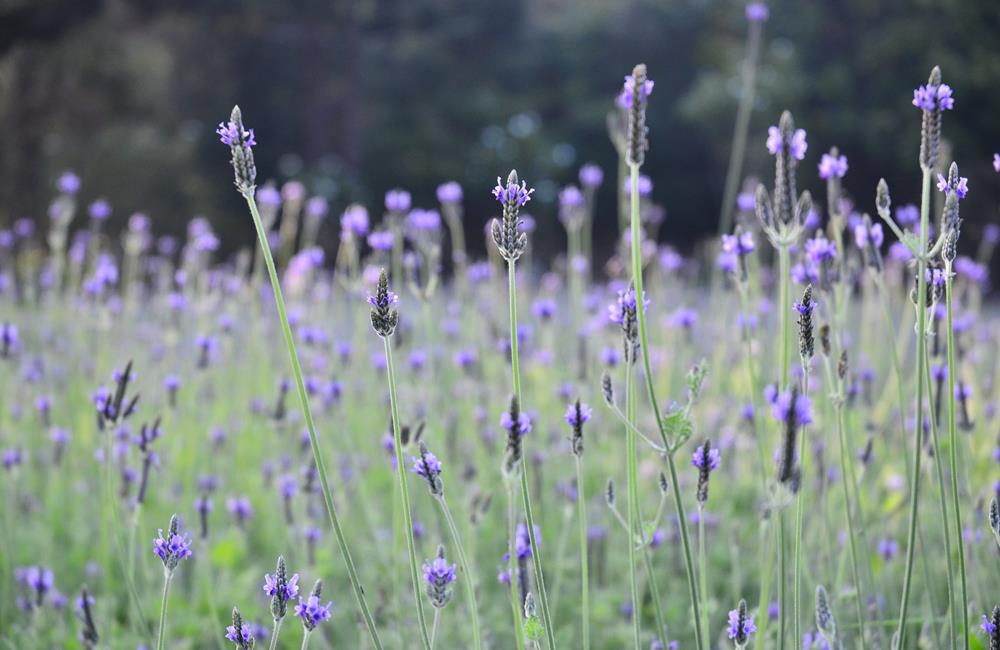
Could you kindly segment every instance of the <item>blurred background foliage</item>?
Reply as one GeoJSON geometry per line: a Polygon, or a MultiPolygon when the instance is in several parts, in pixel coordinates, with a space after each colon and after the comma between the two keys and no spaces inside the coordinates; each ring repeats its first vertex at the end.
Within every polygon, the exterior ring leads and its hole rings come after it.
{"type": "MultiPolygon", "coordinates": [[[[540,223],[534,246],[552,253],[565,246],[554,205],[559,186],[574,181],[580,164],[594,160],[607,171],[600,198],[596,240],[608,249],[615,236],[615,152],[607,137],[606,116],[623,77],[635,62],[646,62],[657,85],[650,105],[651,149],[645,171],[655,182],[654,199],[668,210],[661,236],[682,248],[715,231],[737,100],[746,30],[743,1],[715,0],[0,0],[0,223],[27,216],[42,220],[58,173],[71,168],[83,177],[82,201],[105,197],[115,206],[111,224],[122,225],[135,210],[151,215],[157,233],[180,233],[192,215],[208,216],[228,250],[251,243],[252,232],[231,182],[231,171],[213,130],[236,102],[257,132],[260,181],[298,179],[332,200],[334,216],[350,201],[363,201],[377,215],[384,190],[398,186],[412,191],[416,206],[433,207],[436,184],[454,178],[465,187],[467,226],[472,249],[482,248],[481,225],[496,211],[488,190],[512,166],[538,188],[531,210],[540,223]]],[[[810,150],[801,170],[801,184],[823,197],[815,166],[821,153],[836,144],[851,160],[845,189],[869,212],[879,176],[887,177],[896,204],[917,200],[919,112],[910,105],[912,92],[936,62],[956,92],[956,109],[946,116],[945,132],[972,192],[963,207],[971,239],[999,214],[1000,182],[991,167],[992,153],[1000,148],[1000,3],[996,0],[771,0],[745,171],[771,178],[763,139],[783,108],[790,108],[809,133],[810,150]]],[[[325,235],[335,239],[338,227],[328,224],[325,235]]]]}

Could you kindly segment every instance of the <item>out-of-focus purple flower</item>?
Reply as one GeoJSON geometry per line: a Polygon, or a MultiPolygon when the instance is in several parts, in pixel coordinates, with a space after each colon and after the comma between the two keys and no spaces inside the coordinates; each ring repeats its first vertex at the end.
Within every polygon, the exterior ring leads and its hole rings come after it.
{"type": "Polygon", "coordinates": [[[341,217],[341,222],[342,236],[347,237],[363,237],[368,233],[369,227],[369,218],[367,210],[361,204],[351,204],[344,212],[341,217]]]}
{"type": "Polygon", "coordinates": [[[280,192],[272,185],[268,184],[261,187],[256,190],[255,197],[258,205],[274,209],[280,206],[282,198],[280,192]]]}
{"type": "Polygon", "coordinates": [[[329,204],[326,198],[322,196],[312,196],[306,203],[305,210],[307,217],[315,221],[325,218],[329,211],[329,204]]]}
{"type": "Polygon", "coordinates": [[[737,640],[738,647],[743,647],[751,636],[756,632],[757,628],[754,622],[754,614],[747,614],[745,603],[741,603],[741,607],[730,611],[728,615],[728,638],[737,640]]]}
{"type": "MultiPolygon", "coordinates": [[[[650,177],[643,175],[639,175],[637,184],[639,192],[639,196],[645,198],[651,196],[653,189],[653,183],[650,177]]],[[[630,179],[626,179],[623,186],[625,194],[631,196],[631,184],[630,179]]]]}
{"type": "Polygon", "coordinates": [[[408,212],[412,204],[411,193],[401,189],[393,189],[386,192],[384,201],[385,209],[391,212],[402,213],[408,212]]]}
{"type": "Polygon", "coordinates": [[[878,553],[886,561],[893,559],[898,554],[899,548],[899,543],[892,539],[885,538],[879,541],[878,546],[878,553]]]}
{"type": "Polygon", "coordinates": [[[721,455],[718,448],[711,448],[706,456],[704,446],[699,446],[693,451],[691,465],[699,469],[703,469],[707,465],[709,471],[713,471],[719,468],[721,461],[721,455]]]}
{"type": "Polygon", "coordinates": [[[964,199],[968,192],[968,178],[961,176],[953,187],[945,176],[939,173],[938,176],[937,189],[942,193],[947,194],[950,192],[954,192],[959,199],[964,199]]]}
{"type": "MultiPolygon", "coordinates": [[[[532,431],[532,421],[529,415],[523,411],[519,411],[517,426],[519,432],[522,437],[532,431]]],[[[509,432],[513,430],[514,424],[509,411],[505,411],[501,413],[499,423],[502,428],[509,432]]]]}
{"type": "Polygon", "coordinates": [[[286,201],[292,203],[299,203],[304,200],[306,193],[306,189],[303,183],[295,180],[290,180],[283,185],[281,189],[282,198],[286,201]]]}
{"type": "Polygon", "coordinates": [[[753,22],[764,22],[768,20],[769,16],[769,10],[766,4],[759,2],[751,2],[746,7],[745,15],[748,21],[753,22]]]}
{"type": "Polygon", "coordinates": [[[797,160],[803,160],[808,147],[805,130],[801,129],[795,130],[788,143],[785,143],[780,130],[778,126],[771,126],[768,130],[768,136],[766,144],[768,151],[773,155],[777,155],[783,148],[787,147],[787,153],[797,160]]]}
{"type": "Polygon", "coordinates": [[[755,244],[752,232],[748,231],[743,231],[732,235],[726,234],[722,234],[722,250],[727,253],[744,256],[755,250],[755,244]]]}
{"type": "Polygon", "coordinates": [[[813,263],[820,264],[835,259],[837,254],[836,246],[833,242],[826,238],[822,232],[818,232],[814,238],[810,239],[805,242],[805,251],[807,256],[813,263]]]}
{"type": "Polygon", "coordinates": [[[91,203],[88,209],[88,213],[91,219],[98,221],[105,221],[111,216],[111,206],[109,202],[103,199],[98,199],[91,203]]]}
{"type": "MultiPolygon", "coordinates": [[[[637,307],[636,296],[633,288],[629,287],[627,290],[619,291],[617,301],[608,306],[609,319],[614,322],[620,325],[624,325],[627,315],[636,311],[637,307]]],[[[643,291],[643,302],[644,310],[648,310],[651,303],[643,291]]]]}
{"type": "Polygon", "coordinates": [[[818,167],[820,178],[826,180],[834,177],[843,178],[848,170],[848,162],[846,156],[842,155],[838,156],[834,156],[830,154],[823,154],[818,167]]]}
{"type": "Polygon", "coordinates": [[[407,221],[408,225],[413,231],[422,232],[431,232],[439,230],[441,226],[441,217],[439,212],[432,210],[414,209],[408,214],[407,221]]]}
{"type": "Polygon", "coordinates": [[[746,212],[751,213],[755,211],[756,205],[756,200],[754,194],[751,192],[742,192],[737,195],[736,204],[737,202],[737,209],[742,212],[746,212]]]}
{"type": "Polygon", "coordinates": [[[588,421],[589,421],[592,415],[592,408],[585,403],[579,403],[579,417],[576,403],[568,405],[564,415],[564,419],[569,425],[575,429],[581,426],[588,421]]]}
{"type": "MultiPolygon", "coordinates": [[[[523,523],[518,523],[515,532],[515,554],[520,560],[532,557],[532,551],[527,526],[523,523]]],[[[534,534],[536,542],[541,547],[541,534],[537,525],[534,526],[534,534]]]]}
{"type": "Polygon", "coordinates": [[[80,178],[73,171],[67,171],[62,174],[59,177],[56,184],[57,190],[61,193],[69,195],[75,195],[79,190],[81,186],[80,178]]]}
{"type": "Polygon", "coordinates": [[[1000,173],[1000,153],[995,153],[993,157],[993,162],[992,162],[994,170],[998,173],[1000,173]]]}
{"type": "MultiPolygon", "coordinates": [[[[624,82],[622,90],[615,102],[622,108],[631,109],[636,95],[635,79],[632,74],[624,76],[624,82]]],[[[638,96],[640,104],[644,104],[653,90],[654,84],[653,80],[645,79],[639,89],[638,96]]]]}
{"type": "Polygon", "coordinates": [[[954,101],[952,88],[946,84],[941,84],[937,86],[927,84],[921,86],[914,90],[912,104],[924,111],[945,110],[951,110],[954,106],[954,101]]]}
{"type": "Polygon", "coordinates": [[[580,168],[578,176],[580,184],[585,188],[593,190],[602,184],[604,176],[603,170],[597,164],[589,163],[584,165],[580,168]]]}
{"type": "Polygon", "coordinates": [[[463,191],[461,185],[455,181],[449,181],[438,186],[436,190],[436,195],[440,204],[456,204],[461,202],[463,198],[463,191]]]}
{"type": "Polygon", "coordinates": [[[778,422],[786,423],[792,414],[792,407],[794,401],[794,415],[796,424],[800,426],[811,424],[813,421],[812,402],[808,396],[799,394],[794,397],[791,391],[787,390],[780,393],[777,393],[771,401],[772,405],[772,415],[778,422]]]}
{"type": "Polygon", "coordinates": [[[884,234],[881,223],[874,223],[869,230],[864,223],[860,223],[854,226],[854,239],[856,247],[862,250],[866,248],[870,240],[874,249],[880,249],[884,241],[884,234]]]}
{"type": "Polygon", "coordinates": [[[895,215],[895,219],[898,224],[905,227],[914,225],[919,223],[920,217],[919,209],[916,205],[910,204],[906,204],[896,208],[895,215]]]}

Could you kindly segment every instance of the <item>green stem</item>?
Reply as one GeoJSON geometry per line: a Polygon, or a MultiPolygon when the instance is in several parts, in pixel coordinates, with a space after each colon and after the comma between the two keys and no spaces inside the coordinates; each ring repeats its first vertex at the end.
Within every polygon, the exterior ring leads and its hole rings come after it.
{"type": "MultiPolygon", "coordinates": [[[[245,196],[255,227],[263,256],[272,286],[276,307],[292,368],[300,403],[309,434],[311,449],[319,477],[327,512],[341,552],[355,596],[376,650],[382,650],[383,647],[372,617],[335,508],[313,418],[309,404],[299,360],[296,352],[293,335],[288,319],[279,280],[266,233],[263,227],[255,201],[252,196],[245,196]]],[[[400,472],[403,466],[400,462],[400,472]]]]}
{"type": "Polygon", "coordinates": [[[790,256],[788,246],[783,243],[779,248],[779,311],[781,315],[780,327],[781,331],[780,342],[781,347],[779,354],[780,361],[781,391],[787,390],[789,386],[789,351],[791,307],[790,300],[790,256]]]}
{"type": "MultiPolygon", "coordinates": [[[[629,569],[629,583],[633,609],[632,620],[633,642],[636,650],[640,648],[642,602],[639,596],[636,565],[636,532],[638,503],[637,505],[635,435],[630,427],[626,427],[627,495],[627,553],[629,569]]],[[[632,351],[628,350],[629,359],[625,366],[625,390],[626,414],[631,424],[635,420],[636,398],[634,389],[632,351]]]]}
{"type": "Polygon", "coordinates": [[[430,650],[431,646],[420,591],[420,581],[413,532],[410,504],[406,479],[405,462],[402,451],[401,429],[398,408],[394,366],[389,336],[384,336],[383,340],[390,399],[391,416],[393,428],[394,443],[397,465],[396,472],[399,484],[403,522],[403,535],[406,539],[409,558],[411,580],[415,601],[418,623],[424,648],[430,650]]]}
{"type": "Polygon", "coordinates": [[[172,580],[173,574],[172,570],[164,570],[164,583],[162,595],[159,621],[158,626],[157,641],[156,650],[162,650],[163,646],[168,597],[170,585],[172,580]]]}
{"type": "Polygon", "coordinates": [[[471,622],[474,646],[478,650],[481,646],[478,611],[475,588],[473,577],[473,568],[468,562],[460,536],[459,532],[443,494],[437,498],[445,518],[463,570],[466,584],[467,600],[471,622]]]}
{"type": "Polygon", "coordinates": [[[730,232],[733,220],[733,209],[740,178],[756,85],[757,65],[761,33],[761,22],[750,20],[744,64],[744,81],[733,132],[733,144],[728,165],[719,220],[721,234],[730,232]]]}
{"type": "MultiPolygon", "coordinates": [[[[527,529],[532,556],[532,565],[541,608],[544,627],[550,650],[555,650],[556,647],[541,563],[541,558],[537,544],[530,498],[528,474],[528,463],[522,460],[520,469],[521,491],[527,529]]],[[[517,340],[517,320],[516,297],[515,266],[514,262],[508,261],[508,285],[511,349],[512,376],[514,392],[522,409],[521,388],[517,340]]]]}
{"type": "MultiPolygon", "coordinates": [[[[801,569],[802,541],[804,517],[804,494],[807,481],[801,480],[796,495],[796,513],[794,546],[793,603],[793,640],[801,639],[801,569]]],[[[799,456],[801,467],[801,473],[804,477],[809,475],[806,467],[808,459],[806,449],[807,428],[803,426],[800,430],[799,443],[799,456]]],[[[802,367],[803,371],[802,394],[807,396],[808,392],[809,371],[808,364],[803,360],[802,367]]]]}
{"type": "Polygon", "coordinates": [[[955,377],[953,310],[952,291],[953,287],[952,270],[952,263],[947,261],[945,267],[947,346],[949,422],[950,466],[952,485],[953,506],[958,546],[959,572],[962,597],[962,637],[965,650],[969,649],[968,597],[962,519],[959,501],[957,453],[958,445],[956,430],[955,377]]]}
{"type": "Polygon", "coordinates": [[[310,638],[311,634],[311,630],[305,630],[303,636],[303,642],[302,640],[301,650],[307,650],[308,648],[310,638]]]}
{"type": "Polygon", "coordinates": [[[524,650],[523,627],[523,617],[516,586],[516,575],[515,530],[516,532],[514,485],[512,480],[505,479],[508,501],[508,565],[512,611],[515,630],[515,638],[517,650],[524,650]]]}
{"type": "Polygon", "coordinates": [[[583,480],[582,459],[580,455],[575,456],[577,488],[577,501],[580,551],[581,589],[581,614],[582,636],[582,650],[590,650],[590,638],[589,617],[590,613],[589,596],[589,569],[588,565],[589,559],[587,538],[586,505],[583,480]]]}
{"type": "Polygon", "coordinates": [[[699,547],[698,551],[699,557],[700,593],[702,601],[702,620],[700,623],[703,627],[703,635],[706,640],[710,637],[708,615],[708,590],[707,567],[707,557],[705,547],[704,512],[704,508],[699,507],[698,531],[699,541],[699,547]]]}
{"type": "MultiPolygon", "coordinates": [[[[639,165],[629,165],[630,171],[631,205],[631,216],[630,225],[631,231],[633,280],[635,287],[638,328],[648,397],[657,422],[659,432],[665,449],[670,450],[671,446],[667,437],[662,415],[659,409],[654,389],[649,352],[643,293],[642,268],[640,245],[639,193],[638,189],[639,165]]],[[[679,527],[687,575],[689,593],[693,614],[694,627],[697,650],[702,650],[704,646],[700,627],[697,623],[701,618],[687,523],[673,453],[669,451],[665,455],[679,527]]]]}
{"type": "Polygon", "coordinates": [[[779,582],[779,627],[778,646],[779,650],[783,650],[785,646],[786,610],[787,606],[786,585],[787,577],[786,573],[785,542],[785,513],[783,509],[779,514],[778,544],[779,582]]]}
{"type": "Polygon", "coordinates": [[[282,617],[274,620],[274,625],[271,637],[269,644],[269,650],[275,650],[277,647],[277,641],[283,621],[282,617]]]}
{"type": "Polygon", "coordinates": [[[437,634],[439,626],[441,609],[436,607],[435,608],[432,626],[430,640],[430,646],[432,650],[435,644],[437,634]]]}
{"type": "MultiPolygon", "coordinates": [[[[837,382],[837,394],[831,398],[832,404],[836,412],[840,452],[841,478],[848,530],[850,555],[853,577],[855,584],[855,595],[856,613],[858,618],[859,638],[863,647],[865,639],[864,632],[864,622],[862,586],[858,564],[858,557],[856,545],[856,535],[853,521],[850,491],[848,482],[853,473],[848,470],[851,455],[846,433],[844,406],[842,402],[844,389],[843,380],[837,382]]],[[[829,359],[825,360],[827,384],[834,385],[829,359]]]]}
{"type": "Polygon", "coordinates": [[[929,221],[931,169],[923,169],[921,200],[921,218],[920,241],[918,259],[918,296],[916,341],[917,345],[916,418],[913,440],[913,452],[912,474],[910,484],[912,491],[909,518],[909,527],[902,594],[896,634],[896,648],[905,648],[905,637],[912,573],[918,515],[921,454],[921,440],[924,421],[923,407],[924,395],[924,383],[921,378],[925,375],[926,357],[927,310],[925,304],[927,289],[926,277],[927,263],[926,255],[929,221]]]}

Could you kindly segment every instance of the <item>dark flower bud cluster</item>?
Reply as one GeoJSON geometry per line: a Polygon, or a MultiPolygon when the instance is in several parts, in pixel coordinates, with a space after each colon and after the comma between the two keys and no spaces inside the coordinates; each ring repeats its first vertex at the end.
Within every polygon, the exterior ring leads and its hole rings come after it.
{"type": "Polygon", "coordinates": [[[521,411],[519,400],[516,395],[511,397],[509,410],[502,413],[500,419],[500,425],[507,433],[507,439],[504,464],[505,473],[510,474],[518,467],[522,457],[522,437],[531,431],[531,420],[527,413],[521,411]]]}
{"type": "Polygon", "coordinates": [[[234,643],[237,650],[252,650],[255,646],[255,638],[251,628],[248,624],[244,622],[241,614],[235,606],[232,612],[232,625],[226,627],[226,639],[234,643]]]}
{"type": "Polygon", "coordinates": [[[523,228],[523,221],[520,217],[520,209],[529,201],[534,190],[527,187],[524,181],[519,182],[516,170],[512,170],[509,175],[505,186],[497,177],[497,185],[493,190],[494,197],[502,205],[502,218],[493,220],[491,228],[492,237],[501,255],[509,264],[513,264],[523,253],[527,245],[527,235],[523,228]]]}
{"type": "Polygon", "coordinates": [[[371,307],[371,320],[373,328],[378,335],[384,338],[391,336],[394,332],[398,324],[398,311],[394,308],[398,301],[398,296],[389,289],[386,271],[382,269],[380,273],[375,295],[368,295],[367,300],[371,307]]]}
{"type": "Polygon", "coordinates": [[[957,246],[960,233],[962,220],[959,215],[959,202],[965,195],[966,191],[962,189],[965,185],[965,179],[959,177],[957,163],[951,164],[948,178],[945,182],[945,199],[942,216],[943,238],[942,258],[946,265],[950,265],[957,258],[957,246]]]}
{"type": "Polygon", "coordinates": [[[793,493],[797,492],[800,479],[800,475],[796,458],[796,447],[799,427],[812,423],[812,402],[807,396],[801,395],[797,386],[793,386],[790,390],[776,396],[772,405],[772,412],[776,420],[784,426],[784,434],[779,469],[778,482],[790,488],[793,493]]]}
{"type": "Polygon", "coordinates": [[[424,577],[427,583],[426,592],[431,601],[432,606],[439,609],[445,607],[452,598],[453,592],[449,585],[457,579],[457,565],[453,564],[449,565],[445,558],[444,546],[439,544],[436,558],[432,561],[428,561],[423,564],[424,577]]]}
{"type": "Polygon", "coordinates": [[[92,609],[94,603],[94,599],[88,592],[86,587],[83,587],[79,598],[77,602],[76,614],[82,624],[79,637],[83,644],[86,650],[90,650],[95,649],[99,641],[99,637],[94,621],[92,609]]]}
{"type": "Polygon", "coordinates": [[[124,371],[114,373],[115,388],[113,393],[109,393],[102,387],[95,396],[94,400],[97,411],[99,428],[103,431],[109,425],[113,427],[131,416],[135,411],[139,398],[137,394],[128,399],[127,392],[130,381],[134,378],[132,371],[132,362],[128,361],[124,371]]]}
{"type": "Polygon", "coordinates": [[[265,582],[262,590],[271,597],[270,609],[274,622],[283,619],[287,612],[287,603],[298,596],[299,591],[298,586],[299,575],[295,573],[290,579],[287,574],[286,562],[283,556],[278,556],[276,566],[275,575],[265,574],[265,582]]]}
{"type": "Polygon", "coordinates": [[[837,637],[836,624],[834,616],[829,604],[829,598],[826,590],[822,585],[818,585],[816,589],[815,598],[815,619],[817,628],[829,648],[839,648],[837,637]]]}
{"type": "Polygon", "coordinates": [[[953,93],[951,87],[942,83],[942,75],[939,67],[935,66],[929,76],[928,83],[914,90],[913,105],[922,110],[922,118],[921,141],[919,159],[921,167],[928,173],[936,168],[939,156],[942,124],[942,112],[953,109],[954,103],[953,93]]]}
{"type": "Polygon", "coordinates": [[[570,439],[573,454],[577,456],[582,456],[584,448],[583,431],[583,426],[590,418],[592,414],[592,409],[586,404],[577,399],[575,403],[570,405],[565,413],[564,418],[572,429],[572,435],[570,439]]]}
{"type": "Polygon", "coordinates": [[[1000,650],[1000,605],[996,605],[992,611],[991,617],[984,615],[981,627],[988,637],[990,641],[990,650],[1000,650]]]}
{"type": "MultiPolygon", "coordinates": [[[[639,344],[637,306],[637,298],[634,288],[630,287],[618,293],[617,301],[608,307],[609,319],[619,325],[623,334],[623,340],[624,354],[626,363],[634,363],[637,358],[639,344]]],[[[643,293],[642,297],[644,308],[648,308],[650,302],[643,293]]]]}
{"type": "Polygon", "coordinates": [[[427,447],[424,441],[419,441],[419,448],[420,456],[412,458],[412,470],[426,480],[430,493],[434,496],[443,496],[443,483],[440,478],[442,467],[441,463],[434,454],[429,452],[427,447]]]}
{"type": "Polygon", "coordinates": [[[708,497],[709,480],[711,472],[717,469],[720,465],[721,461],[721,457],[719,449],[711,447],[711,440],[706,440],[702,445],[695,449],[692,458],[692,465],[699,470],[696,495],[699,507],[704,507],[708,497]]]}
{"type": "Polygon", "coordinates": [[[995,496],[991,499],[989,514],[989,524],[997,542],[998,548],[1000,548],[1000,503],[997,496],[995,496]]]}
{"type": "Polygon", "coordinates": [[[238,190],[247,200],[254,201],[256,170],[252,148],[256,143],[253,129],[244,129],[241,112],[238,106],[234,106],[229,122],[220,123],[216,131],[222,143],[230,147],[231,153],[231,163],[233,167],[235,177],[234,182],[238,190]]]}
{"type": "Polygon", "coordinates": [[[140,433],[136,440],[136,445],[142,458],[142,468],[137,501],[140,504],[144,503],[148,487],[148,483],[150,471],[153,466],[158,464],[158,457],[151,447],[152,442],[161,437],[162,433],[160,426],[160,418],[156,418],[151,427],[145,424],[141,426],[140,433]]]}
{"type": "Polygon", "coordinates": [[[192,556],[191,546],[192,542],[189,536],[179,532],[179,520],[175,513],[171,517],[168,528],[166,537],[160,528],[158,538],[154,539],[153,546],[154,553],[160,558],[167,573],[172,573],[182,559],[192,556]]]}
{"type": "Polygon", "coordinates": [[[648,79],[645,64],[639,64],[634,67],[632,74],[625,77],[624,85],[618,101],[619,105],[625,108],[628,114],[628,122],[626,136],[626,145],[627,161],[630,165],[641,166],[644,161],[645,154],[648,149],[648,128],[646,124],[646,106],[648,98],[653,89],[654,82],[648,79]]]}
{"type": "Polygon", "coordinates": [[[815,351],[815,344],[813,330],[813,321],[812,317],[815,307],[815,303],[812,298],[812,285],[810,284],[805,288],[801,302],[795,303],[793,307],[798,312],[799,342],[799,350],[803,365],[807,364],[809,359],[813,358],[815,351]]]}
{"type": "Polygon", "coordinates": [[[614,403],[614,394],[612,381],[609,372],[605,371],[602,375],[601,386],[603,396],[607,404],[611,407],[614,403]]]}
{"type": "Polygon", "coordinates": [[[753,614],[748,614],[746,601],[741,598],[736,609],[730,611],[728,617],[728,637],[733,640],[737,650],[741,650],[746,647],[750,638],[757,630],[754,620],[753,614]]]}

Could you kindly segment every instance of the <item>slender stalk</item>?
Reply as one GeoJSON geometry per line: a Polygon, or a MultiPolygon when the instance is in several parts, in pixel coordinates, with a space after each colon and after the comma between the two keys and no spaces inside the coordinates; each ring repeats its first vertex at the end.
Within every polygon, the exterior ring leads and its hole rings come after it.
{"type": "Polygon", "coordinates": [[[904,648],[907,617],[912,579],[912,573],[918,515],[921,454],[921,439],[924,422],[923,404],[924,398],[924,382],[920,379],[925,375],[926,357],[927,311],[925,303],[927,290],[926,274],[927,264],[926,256],[929,222],[931,169],[923,169],[921,200],[921,218],[920,241],[918,256],[918,285],[917,328],[916,335],[917,343],[916,420],[913,441],[913,457],[911,482],[911,500],[909,516],[909,525],[902,594],[896,634],[896,648],[904,648]]]}
{"type": "Polygon", "coordinates": [[[576,466],[577,498],[580,554],[581,586],[581,612],[582,650],[590,650],[590,637],[589,616],[590,612],[589,597],[589,570],[588,563],[589,559],[587,537],[586,510],[586,503],[584,492],[582,458],[579,455],[575,456],[576,466]]]}
{"type": "Polygon", "coordinates": [[[303,639],[301,647],[301,650],[307,650],[308,648],[311,632],[310,630],[305,630],[303,635],[303,639]]]}
{"type": "MultiPolygon", "coordinates": [[[[466,584],[467,600],[471,622],[474,649],[479,650],[481,646],[479,620],[472,566],[468,562],[460,536],[459,532],[443,494],[437,498],[446,521],[462,567],[466,584]]],[[[437,612],[435,612],[435,628],[436,626],[437,612]]]]}
{"type": "MultiPolygon", "coordinates": [[[[795,525],[793,583],[793,639],[797,640],[801,638],[801,622],[802,618],[801,605],[801,569],[802,541],[804,518],[804,499],[803,495],[807,481],[801,479],[796,494],[796,514],[795,525]]],[[[806,465],[808,460],[806,450],[806,427],[801,427],[799,438],[799,455],[802,477],[808,476],[806,465]]],[[[803,368],[802,395],[808,395],[809,367],[803,359],[802,370],[803,368]]]]}
{"type": "Polygon", "coordinates": [[[825,359],[827,385],[837,385],[837,394],[831,398],[833,407],[836,412],[840,453],[841,479],[848,531],[850,555],[853,579],[855,583],[855,603],[858,620],[859,638],[863,647],[864,643],[864,622],[862,586],[858,564],[858,556],[856,544],[856,536],[852,514],[852,503],[848,481],[853,472],[849,472],[848,467],[850,460],[850,450],[847,439],[843,401],[844,386],[842,380],[834,384],[829,360],[825,359]]]}
{"type": "Polygon", "coordinates": [[[962,618],[962,637],[965,650],[969,649],[968,597],[962,519],[959,501],[957,453],[958,443],[956,432],[955,374],[953,313],[953,296],[952,261],[945,261],[945,284],[947,345],[949,434],[951,479],[956,538],[958,547],[959,573],[961,590],[962,618]]]}
{"type": "Polygon", "coordinates": [[[430,650],[432,644],[428,632],[420,589],[420,583],[414,539],[410,505],[406,478],[405,463],[402,451],[401,429],[398,408],[394,367],[390,339],[386,335],[383,340],[390,399],[391,416],[393,429],[395,453],[397,462],[397,475],[400,492],[403,520],[403,535],[406,539],[410,563],[411,582],[414,594],[418,623],[424,648],[430,650]]]}
{"type": "Polygon", "coordinates": [[[698,545],[700,585],[700,593],[702,601],[702,620],[700,623],[703,628],[703,634],[706,641],[709,637],[708,602],[707,556],[705,546],[704,509],[699,506],[698,531],[699,540],[698,545]]]}
{"type": "MultiPolygon", "coordinates": [[[[536,587],[541,605],[543,623],[550,650],[555,650],[556,647],[542,569],[536,538],[530,498],[528,474],[528,463],[522,460],[520,464],[521,490],[527,530],[532,554],[532,564],[536,587]]],[[[522,405],[517,339],[517,320],[516,297],[515,266],[514,262],[508,262],[508,286],[511,350],[512,380],[515,394],[522,405]]]]}
{"type": "Polygon", "coordinates": [[[434,615],[432,625],[430,640],[430,646],[432,650],[435,644],[437,634],[439,626],[440,618],[441,608],[434,608],[434,615]]]}
{"type": "Polygon", "coordinates": [[[778,544],[779,582],[779,627],[778,646],[779,650],[783,650],[785,646],[786,616],[787,600],[786,587],[787,577],[786,572],[785,525],[785,513],[783,509],[779,514],[778,544]]]}
{"type": "MultiPolygon", "coordinates": [[[[942,530],[945,548],[947,583],[950,622],[949,639],[952,650],[957,648],[955,635],[958,627],[958,615],[954,605],[954,601],[956,592],[954,584],[954,571],[952,553],[952,547],[947,504],[947,491],[940,452],[938,425],[936,417],[930,417],[930,424],[934,454],[936,476],[938,481],[940,503],[942,522],[942,530]]],[[[929,364],[925,364],[925,378],[928,395],[931,394],[933,382],[930,373],[929,364]]]]}
{"type": "MultiPolygon", "coordinates": [[[[629,583],[633,610],[632,617],[632,626],[634,647],[639,650],[640,646],[642,602],[639,595],[636,565],[636,534],[637,518],[636,459],[635,436],[630,427],[626,427],[626,451],[628,508],[626,513],[629,574],[629,583]]],[[[631,423],[635,421],[636,401],[633,374],[633,363],[630,351],[628,360],[625,366],[625,391],[626,413],[631,423]]],[[[641,302],[641,297],[636,300],[641,302]]]]}
{"type": "MultiPolygon", "coordinates": [[[[665,430],[663,420],[655,394],[648,347],[648,340],[643,297],[642,266],[640,246],[639,192],[638,187],[639,169],[638,165],[630,165],[631,215],[630,226],[631,230],[633,279],[636,295],[637,317],[644,371],[648,395],[657,423],[659,432],[665,449],[671,449],[665,430]]],[[[679,527],[687,575],[689,594],[692,606],[696,645],[696,650],[703,650],[704,644],[701,633],[701,628],[697,623],[701,618],[687,523],[673,453],[668,452],[665,455],[679,527]]]]}
{"type": "Polygon", "coordinates": [[[169,590],[174,572],[165,569],[164,574],[164,584],[162,594],[160,613],[157,636],[157,650],[162,650],[163,648],[165,625],[167,610],[167,606],[169,590]]]}
{"type": "Polygon", "coordinates": [[[747,39],[746,53],[743,65],[743,86],[733,132],[733,146],[730,155],[724,187],[723,200],[719,215],[720,234],[731,232],[733,217],[733,209],[741,173],[755,91],[758,59],[762,25],[761,21],[750,21],[747,39]]]}
{"type": "Polygon", "coordinates": [[[780,357],[781,391],[787,390],[789,385],[789,351],[791,304],[790,299],[790,253],[787,245],[783,244],[778,247],[779,257],[779,310],[781,315],[780,328],[780,357]]]}
{"type": "Polygon", "coordinates": [[[277,641],[284,618],[274,619],[274,625],[269,644],[269,650],[275,650],[277,647],[277,641]]]}
{"type": "MultiPolygon", "coordinates": [[[[301,367],[295,347],[293,334],[288,319],[279,280],[268,241],[255,201],[252,197],[245,197],[253,220],[273,290],[277,310],[292,368],[300,403],[309,434],[311,449],[316,466],[327,512],[341,552],[355,596],[376,650],[382,650],[383,647],[370,611],[337,514],[329,484],[325,464],[320,448],[312,413],[309,404],[301,367]]],[[[402,473],[403,465],[401,461],[399,467],[402,473]]]]}
{"type": "Polygon", "coordinates": [[[517,570],[515,548],[515,533],[516,529],[515,514],[514,484],[512,480],[506,479],[508,503],[508,565],[512,611],[513,620],[515,629],[515,638],[517,650],[524,650],[523,625],[523,617],[516,586],[516,574],[517,570]]]}

